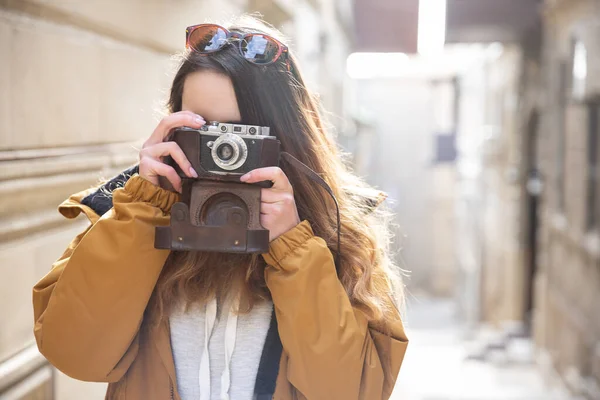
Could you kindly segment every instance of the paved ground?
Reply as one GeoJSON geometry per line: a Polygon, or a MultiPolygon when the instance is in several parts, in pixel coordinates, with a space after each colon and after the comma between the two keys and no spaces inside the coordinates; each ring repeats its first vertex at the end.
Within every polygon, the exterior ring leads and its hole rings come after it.
{"type": "Polygon", "coordinates": [[[396,400],[569,400],[565,393],[547,388],[532,361],[531,346],[527,340],[521,342],[521,348],[512,351],[518,356],[509,361],[505,359],[501,362],[486,362],[467,360],[467,356],[472,349],[473,344],[462,340],[464,329],[456,319],[452,300],[418,299],[411,301],[407,308],[406,325],[410,343],[395,392],[392,398],[396,400]]]}

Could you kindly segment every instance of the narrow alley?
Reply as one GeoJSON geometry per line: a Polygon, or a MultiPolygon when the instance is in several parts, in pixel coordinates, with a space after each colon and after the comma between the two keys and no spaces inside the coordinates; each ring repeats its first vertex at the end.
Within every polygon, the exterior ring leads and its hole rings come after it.
{"type": "Polygon", "coordinates": [[[422,297],[409,299],[407,307],[406,321],[410,344],[392,400],[575,400],[562,389],[552,386],[550,382],[545,382],[535,365],[532,345],[529,339],[515,339],[507,349],[498,350],[485,362],[468,358],[476,351],[484,333],[480,332],[473,338],[469,338],[468,330],[457,319],[456,304],[453,300],[422,297]]]}

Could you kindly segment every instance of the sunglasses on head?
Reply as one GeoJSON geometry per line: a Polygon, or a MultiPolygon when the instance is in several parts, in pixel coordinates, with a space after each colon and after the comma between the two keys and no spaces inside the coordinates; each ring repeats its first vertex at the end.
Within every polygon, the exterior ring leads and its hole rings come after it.
{"type": "MultiPolygon", "coordinates": [[[[261,65],[266,65],[274,63],[284,54],[288,54],[288,48],[276,39],[268,35],[261,33],[243,33],[232,32],[221,26],[213,24],[200,24],[191,26],[186,29],[186,48],[190,49],[200,54],[209,54],[220,50],[233,39],[237,40],[239,53],[248,61],[254,64],[261,65]]],[[[287,59],[287,66],[289,71],[289,59],[287,59]]]]}

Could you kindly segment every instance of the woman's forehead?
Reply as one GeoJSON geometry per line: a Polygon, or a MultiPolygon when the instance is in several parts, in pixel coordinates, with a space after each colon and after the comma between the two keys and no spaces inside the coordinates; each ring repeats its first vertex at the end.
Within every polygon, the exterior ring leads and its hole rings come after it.
{"type": "Polygon", "coordinates": [[[207,121],[234,122],[240,122],[241,118],[234,89],[230,78],[222,74],[211,71],[198,71],[188,75],[184,83],[182,102],[182,110],[187,111],[191,111],[201,116],[207,121]]]}

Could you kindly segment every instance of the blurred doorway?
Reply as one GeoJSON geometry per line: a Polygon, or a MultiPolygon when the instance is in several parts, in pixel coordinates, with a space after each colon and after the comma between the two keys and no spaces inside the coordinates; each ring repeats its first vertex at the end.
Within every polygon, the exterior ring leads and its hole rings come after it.
{"type": "Polygon", "coordinates": [[[537,147],[539,115],[537,110],[533,110],[529,117],[526,128],[525,149],[524,148],[526,177],[525,182],[525,198],[524,256],[524,271],[525,275],[524,286],[524,319],[526,331],[530,336],[533,321],[534,295],[534,288],[537,265],[537,256],[536,246],[538,238],[538,205],[539,199],[542,189],[542,181],[538,167],[537,158],[537,147]]]}

